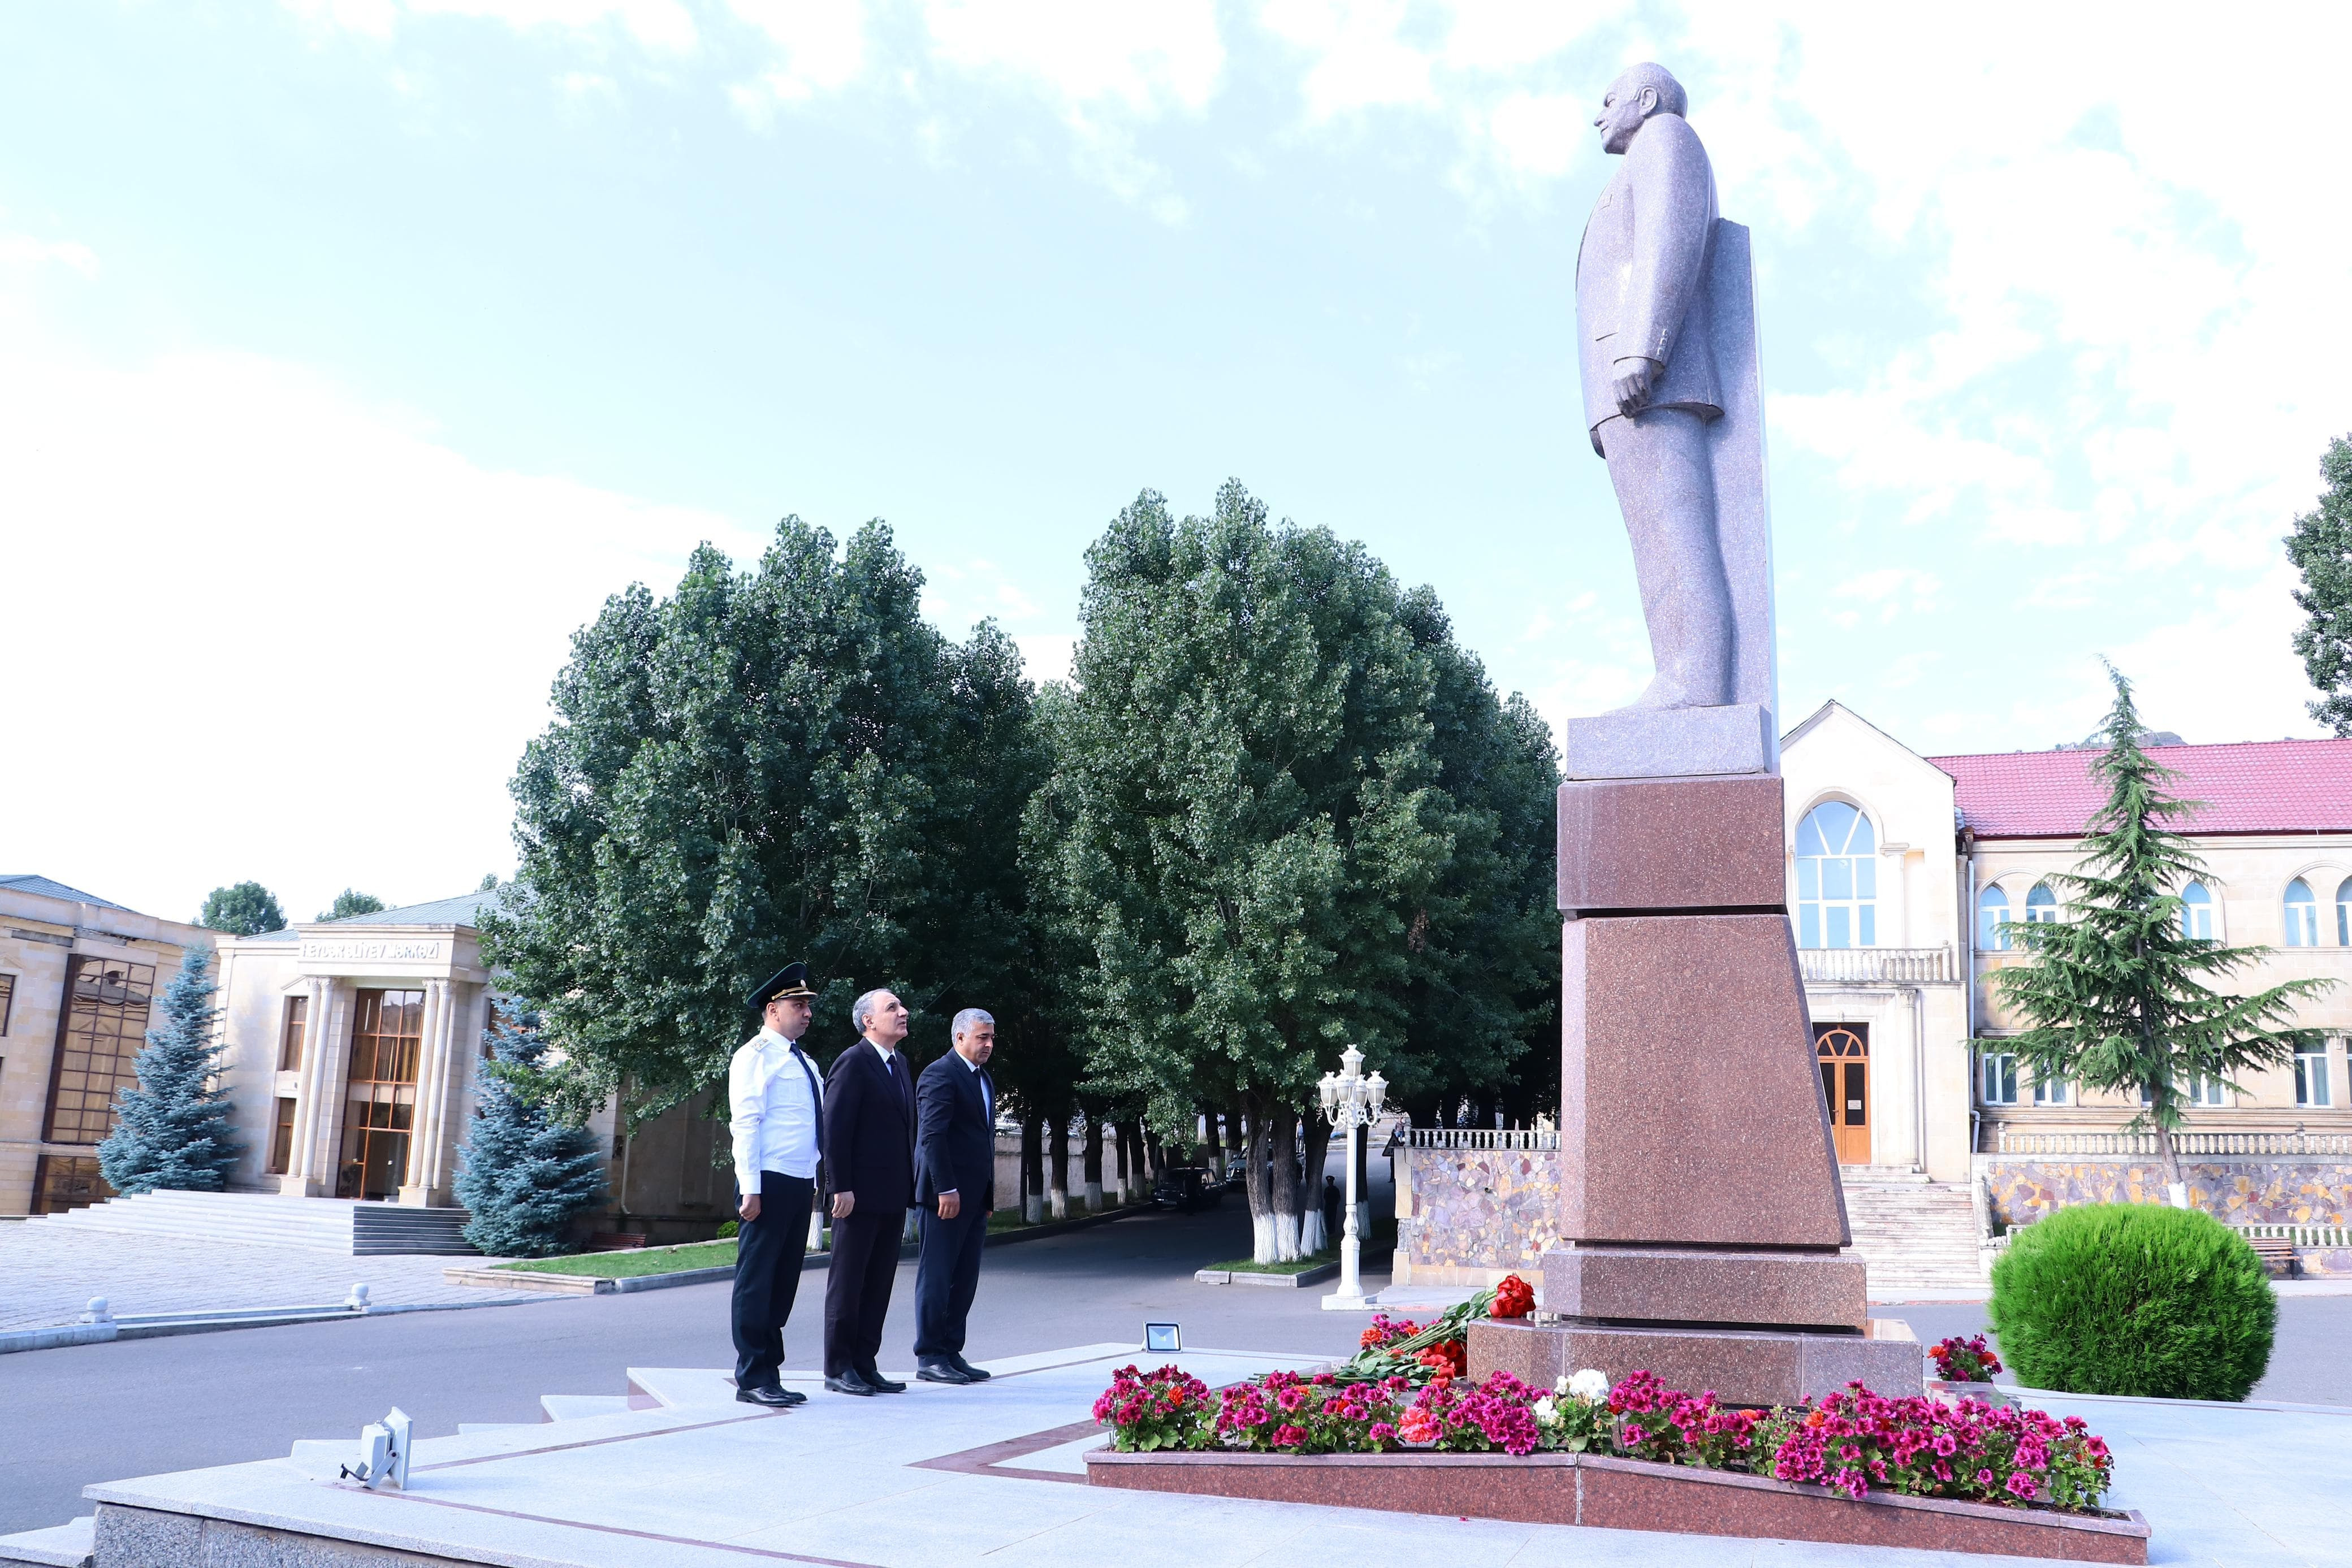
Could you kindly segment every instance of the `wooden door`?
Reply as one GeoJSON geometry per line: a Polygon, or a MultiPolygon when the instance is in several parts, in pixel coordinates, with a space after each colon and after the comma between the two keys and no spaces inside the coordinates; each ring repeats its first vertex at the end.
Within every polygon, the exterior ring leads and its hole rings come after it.
{"type": "Polygon", "coordinates": [[[1838,1160],[1841,1164],[1865,1165],[1871,1163],[1867,1024],[1832,1024],[1816,1026],[1817,1056],[1838,1160]]]}

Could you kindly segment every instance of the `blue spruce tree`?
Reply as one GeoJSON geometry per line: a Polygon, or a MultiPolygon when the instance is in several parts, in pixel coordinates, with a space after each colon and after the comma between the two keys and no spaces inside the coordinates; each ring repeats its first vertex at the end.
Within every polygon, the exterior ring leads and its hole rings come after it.
{"type": "Polygon", "coordinates": [[[498,1017],[488,1038],[495,1058],[485,1072],[468,1139],[462,1148],[455,1195],[471,1214],[463,1234],[485,1255],[517,1257],[542,1256],[566,1250],[566,1228],[573,1215],[604,1202],[608,1192],[598,1140],[587,1129],[565,1125],[544,1105],[519,1092],[517,1085],[539,1071],[547,1048],[537,1012],[523,1010],[498,1017]]]}
{"type": "Polygon", "coordinates": [[[245,1148],[233,1134],[231,1104],[215,1082],[219,1065],[211,949],[196,946],[187,950],[181,968],[162,997],[163,1025],[147,1032],[146,1043],[134,1062],[139,1086],[120,1091],[117,1125],[99,1148],[101,1175],[118,1193],[134,1194],[161,1189],[220,1191],[245,1148]]]}

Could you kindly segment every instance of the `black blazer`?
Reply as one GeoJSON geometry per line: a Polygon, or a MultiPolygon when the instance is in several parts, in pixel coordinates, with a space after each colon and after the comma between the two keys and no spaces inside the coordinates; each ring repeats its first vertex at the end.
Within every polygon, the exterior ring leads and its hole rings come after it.
{"type": "Polygon", "coordinates": [[[957,1191],[964,1213],[993,1209],[994,1134],[982,1087],[985,1068],[974,1072],[952,1050],[923,1070],[918,1083],[918,1203],[930,1206],[941,1192],[957,1191]]]}
{"type": "Polygon", "coordinates": [[[912,1207],[914,1200],[914,1100],[909,1065],[900,1052],[895,1075],[886,1070],[873,1047],[862,1038],[838,1054],[826,1075],[824,1139],[824,1172],[827,1191],[854,1193],[860,1214],[912,1207]]]}

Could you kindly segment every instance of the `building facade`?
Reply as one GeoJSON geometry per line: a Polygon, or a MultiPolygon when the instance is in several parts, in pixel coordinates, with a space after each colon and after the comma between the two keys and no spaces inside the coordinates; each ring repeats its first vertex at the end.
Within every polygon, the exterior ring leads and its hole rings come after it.
{"type": "MultiPolygon", "coordinates": [[[[2022,1028],[2000,999],[1998,974],[2023,959],[2002,925],[2066,918],[2062,874],[2080,862],[2082,832],[2106,793],[2090,771],[2097,753],[2083,750],[1921,757],[1834,702],[1794,727],[1783,743],[1790,834],[1790,904],[1820,1046],[1843,1162],[1916,1166],[1940,1179],[1960,1179],[1971,1155],[2024,1149],[2037,1137],[2115,1135],[2141,1112],[2137,1099],[2034,1080],[2001,1044],[2022,1028]]],[[[2352,1134],[2345,1049],[2352,1018],[2352,740],[2150,747],[2151,758],[2178,773],[2174,792],[2204,804],[2180,821],[2210,873],[2181,888],[2190,934],[2270,952],[2221,985],[2243,993],[2299,977],[2324,979],[2330,988],[2297,1007],[2296,1022],[2329,1032],[2324,1046],[2236,1082],[2190,1084],[2189,1131],[2231,1135],[2352,1134]]]]}
{"type": "Polygon", "coordinates": [[[54,1212],[109,1197],[100,1174],[96,1147],[112,1129],[115,1091],[137,1082],[132,1063],[144,1042],[152,998],[178,970],[189,947],[212,946],[214,932],[143,915],[36,873],[0,875],[0,1215],[54,1212]]]}

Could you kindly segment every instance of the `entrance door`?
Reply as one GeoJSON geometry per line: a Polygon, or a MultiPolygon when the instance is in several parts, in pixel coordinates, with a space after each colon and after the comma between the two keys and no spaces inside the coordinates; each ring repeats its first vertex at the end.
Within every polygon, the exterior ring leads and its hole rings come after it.
{"type": "Polygon", "coordinates": [[[1815,1026],[1818,1061],[1838,1160],[1841,1164],[1867,1165],[1872,1161],[1869,1115],[1867,1024],[1827,1024],[1815,1026]]]}
{"type": "Polygon", "coordinates": [[[336,1196],[349,1198],[395,1199],[406,1169],[409,1140],[413,1125],[425,997],[422,989],[362,989],[357,993],[346,1109],[336,1196]]]}

